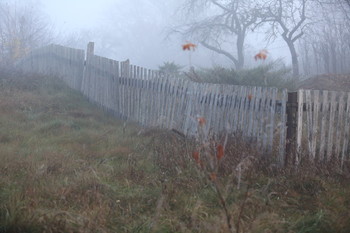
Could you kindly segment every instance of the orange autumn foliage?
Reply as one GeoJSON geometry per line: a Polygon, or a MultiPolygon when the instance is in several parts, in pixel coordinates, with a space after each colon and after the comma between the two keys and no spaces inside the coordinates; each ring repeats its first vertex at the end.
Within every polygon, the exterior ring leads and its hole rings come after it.
{"type": "Polygon", "coordinates": [[[216,155],[218,160],[221,160],[223,158],[224,154],[224,149],[222,145],[220,143],[217,147],[217,155],[216,155]]]}
{"type": "Polygon", "coordinates": [[[192,156],[198,165],[199,163],[200,165],[200,155],[198,151],[194,151],[192,154],[192,156]]]}
{"type": "Polygon", "coordinates": [[[248,100],[251,101],[253,97],[253,95],[251,94],[248,95],[248,100]]]}
{"type": "Polygon", "coordinates": [[[189,50],[189,52],[192,48],[193,52],[197,46],[197,45],[192,43],[189,43],[182,45],[182,48],[185,52],[185,50],[189,50]]]}
{"type": "Polygon", "coordinates": [[[261,50],[259,53],[254,56],[254,59],[257,60],[265,60],[267,57],[267,52],[268,54],[267,50],[261,50]]]}
{"type": "Polygon", "coordinates": [[[205,125],[206,123],[206,119],[203,117],[198,117],[197,119],[199,124],[201,127],[205,125]]]}
{"type": "Polygon", "coordinates": [[[209,177],[210,175],[210,180],[215,181],[216,181],[217,177],[217,176],[215,172],[214,172],[210,173],[209,177]]]}

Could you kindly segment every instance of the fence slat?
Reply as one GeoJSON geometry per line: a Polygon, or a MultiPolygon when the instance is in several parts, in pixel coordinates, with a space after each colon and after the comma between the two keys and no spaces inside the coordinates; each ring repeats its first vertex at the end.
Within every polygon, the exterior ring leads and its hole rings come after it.
{"type": "Polygon", "coordinates": [[[272,153],[273,142],[274,138],[275,122],[276,103],[277,93],[277,89],[273,89],[272,92],[271,100],[269,101],[270,103],[270,109],[269,113],[270,117],[269,123],[270,129],[268,137],[268,153],[272,153]]]}
{"type": "Polygon", "coordinates": [[[341,158],[339,156],[341,144],[341,136],[344,129],[343,121],[344,113],[344,92],[341,92],[339,96],[338,105],[338,115],[336,125],[335,145],[335,155],[337,159],[341,158]]]}
{"type": "Polygon", "coordinates": [[[254,106],[252,128],[252,135],[251,135],[255,143],[256,141],[257,143],[257,138],[259,135],[259,123],[261,119],[259,117],[259,113],[260,101],[262,97],[262,87],[258,87],[255,92],[255,93],[252,97],[254,100],[254,106]]]}
{"type": "Polygon", "coordinates": [[[311,91],[309,90],[305,90],[305,99],[306,109],[307,135],[308,149],[307,151],[310,157],[311,160],[312,158],[312,146],[313,130],[312,132],[313,126],[313,120],[312,122],[313,117],[311,97],[311,91]]]}
{"type": "Polygon", "coordinates": [[[312,131],[313,135],[312,142],[312,150],[311,152],[313,162],[316,158],[316,146],[318,134],[319,122],[319,105],[320,107],[319,100],[319,91],[315,90],[317,91],[313,91],[314,95],[313,108],[313,124],[312,131]]]}
{"type": "Polygon", "coordinates": [[[322,108],[321,127],[320,140],[319,159],[321,161],[323,161],[325,157],[325,149],[326,135],[327,129],[326,122],[329,111],[328,112],[329,107],[328,102],[328,91],[323,91],[322,94],[322,108]]]}
{"type": "Polygon", "coordinates": [[[268,135],[270,128],[269,124],[270,112],[270,99],[272,95],[272,93],[271,92],[267,90],[265,97],[265,106],[264,110],[265,114],[264,113],[265,117],[263,119],[264,128],[262,132],[263,138],[263,148],[265,152],[267,151],[268,141],[268,135]]]}
{"type": "Polygon", "coordinates": [[[279,155],[278,159],[280,166],[283,166],[285,163],[285,159],[286,153],[285,148],[286,150],[286,128],[287,122],[286,109],[286,105],[288,97],[288,93],[286,89],[284,89],[283,91],[282,89],[281,108],[281,121],[279,126],[280,136],[279,151],[279,155]]]}
{"type": "Polygon", "coordinates": [[[299,90],[298,93],[298,105],[297,124],[297,135],[296,146],[297,146],[296,150],[295,161],[296,165],[300,162],[301,150],[302,146],[301,142],[302,143],[303,117],[303,108],[304,100],[303,98],[304,90],[299,90]]]}
{"type": "Polygon", "coordinates": [[[333,147],[334,131],[334,126],[333,124],[335,116],[336,104],[335,100],[336,98],[336,92],[331,92],[330,107],[329,123],[328,133],[327,152],[327,160],[330,160],[332,156],[333,152],[333,147]]]}
{"type": "Polygon", "coordinates": [[[348,149],[349,138],[350,122],[350,93],[347,93],[346,107],[345,116],[345,124],[344,131],[343,144],[341,158],[341,167],[343,168],[344,161],[347,155],[349,158],[348,149]]]}

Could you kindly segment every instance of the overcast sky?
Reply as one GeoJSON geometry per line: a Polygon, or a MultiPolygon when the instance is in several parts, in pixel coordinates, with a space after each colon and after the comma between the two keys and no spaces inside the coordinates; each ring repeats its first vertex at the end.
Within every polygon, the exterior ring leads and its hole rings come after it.
{"type": "Polygon", "coordinates": [[[103,16],[111,5],[118,0],[46,0],[42,1],[44,9],[55,24],[60,28],[66,28],[70,30],[75,30],[83,28],[88,28],[95,27],[103,20],[103,16]]]}
{"type": "MultiPolygon", "coordinates": [[[[47,14],[58,31],[62,34],[78,33],[83,30],[98,31],[105,29],[109,32],[109,36],[115,43],[114,50],[109,54],[102,53],[101,44],[96,44],[96,54],[119,60],[130,59],[133,64],[155,69],[164,62],[169,61],[173,61],[178,64],[188,66],[189,62],[189,53],[181,50],[181,44],[187,41],[183,38],[173,38],[170,40],[165,40],[167,27],[167,23],[174,23],[173,18],[173,13],[179,1],[173,0],[148,0],[41,0],[41,4],[43,9],[47,14]]],[[[218,55],[200,46],[192,55],[192,64],[197,67],[209,67],[213,65],[222,65],[227,66],[231,64],[225,57],[218,55]]],[[[289,57],[287,48],[283,43],[277,42],[267,48],[274,59],[281,58],[288,63],[289,57]]],[[[265,43],[257,44],[256,37],[251,39],[252,43],[247,50],[253,53],[265,48],[265,43]]],[[[246,64],[254,64],[253,56],[246,57],[246,64]]],[[[98,35],[90,32],[90,37],[85,40],[94,40],[99,43],[97,38],[93,37],[98,35]]]]}

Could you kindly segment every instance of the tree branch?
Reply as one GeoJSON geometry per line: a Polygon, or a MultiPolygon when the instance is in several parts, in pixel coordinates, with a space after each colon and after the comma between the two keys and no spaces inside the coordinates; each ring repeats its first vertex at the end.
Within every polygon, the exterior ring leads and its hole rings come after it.
{"type": "Polygon", "coordinates": [[[212,0],[212,3],[222,9],[222,10],[230,12],[230,9],[229,9],[225,7],[221,4],[216,1],[217,0],[212,0]]]}
{"type": "Polygon", "coordinates": [[[293,43],[297,40],[302,36],[304,35],[304,32],[301,32],[297,35],[291,40],[293,43]]]}
{"type": "Polygon", "coordinates": [[[209,49],[223,55],[227,57],[231,60],[232,60],[235,65],[238,63],[238,60],[233,56],[229,53],[223,50],[210,45],[203,41],[202,40],[201,44],[208,49],[209,49]]]}
{"type": "Polygon", "coordinates": [[[300,21],[295,26],[290,32],[289,35],[290,35],[290,39],[292,39],[292,36],[299,27],[303,24],[306,19],[305,12],[305,8],[306,0],[303,0],[302,13],[300,21]]]}

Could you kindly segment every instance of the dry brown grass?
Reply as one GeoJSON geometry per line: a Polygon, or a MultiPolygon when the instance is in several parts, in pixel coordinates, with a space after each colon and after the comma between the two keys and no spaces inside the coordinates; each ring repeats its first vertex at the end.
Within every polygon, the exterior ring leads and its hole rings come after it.
{"type": "MultiPolygon", "coordinates": [[[[173,132],[158,130],[144,130],[140,133],[140,128],[130,123],[124,130],[123,123],[86,102],[81,95],[68,89],[58,80],[34,76],[6,82],[1,77],[0,102],[0,232],[179,232],[228,232],[227,218],[217,194],[215,185],[223,192],[228,212],[232,218],[232,232],[278,232],[350,232],[350,184],[346,173],[334,172],[331,167],[313,166],[305,162],[297,169],[278,169],[263,157],[249,144],[236,137],[229,137],[224,156],[219,165],[216,185],[202,172],[192,157],[192,152],[200,146],[200,142],[185,138],[173,132]],[[33,84],[21,83],[29,81],[33,84]]],[[[215,154],[215,139],[207,151],[215,154]]]]}

